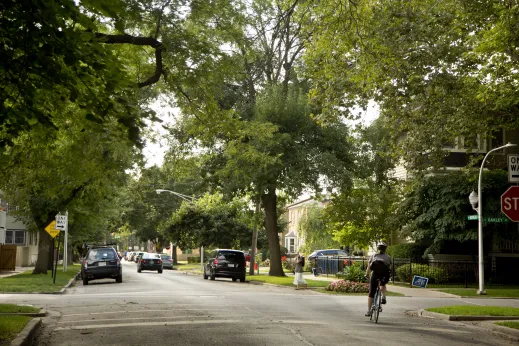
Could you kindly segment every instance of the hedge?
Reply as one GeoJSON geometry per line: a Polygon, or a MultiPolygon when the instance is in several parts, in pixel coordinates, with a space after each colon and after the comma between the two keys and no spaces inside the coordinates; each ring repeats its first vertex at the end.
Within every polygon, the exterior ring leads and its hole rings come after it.
{"type": "Polygon", "coordinates": [[[410,258],[415,259],[422,258],[423,255],[426,248],[427,247],[421,244],[411,243],[402,244],[394,245],[388,247],[386,253],[393,258],[409,259],[410,258]]]}
{"type": "MultiPolygon", "coordinates": [[[[428,278],[430,284],[439,284],[447,282],[449,278],[447,271],[439,267],[435,266],[430,266],[426,264],[412,264],[412,276],[416,275],[428,278]]],[[[404,265],[400,266],[395,270],[397,275],[400,280],[406,282],[410,282],[412,278],[410,275],[410,268],[408,263],[404,265]]]]}
{"type": "Polygon", "coordinates": [[[338,280],[340,281],[331,282],[326,288],[327,291],[341,292],[350,293],[369,293],[369,284],[367,283],[358,282],[343,280],[338,280]]]}

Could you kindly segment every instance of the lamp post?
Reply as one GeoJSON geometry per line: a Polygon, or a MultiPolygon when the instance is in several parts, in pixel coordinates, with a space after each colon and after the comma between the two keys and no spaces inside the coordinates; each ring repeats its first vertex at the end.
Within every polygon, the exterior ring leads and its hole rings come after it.
{"type": "MultiPolygon", "coordinates": [[[[162,189],[156,189],[156,193],[159,194],[161,194],[163,192],[167,192],[172,194],[188,202],[192,202],[196,199],[194,197],[182,194],[174,191],[162,189]]],[[[202,245],[201,247],[201,264],[203,267],[204,255],[204,249],[202,245]]],[[[174,246],[174,251],[176,251],[176,246],[174,246]]],[[[176,258],[176,252],[174,255],[174,258],[176,258]]]]}
{"type": "Polygon", "coordinates": [[[486,293],[484,289],[484,269],[483,246],[483,213],[482,190],[482,173],[486,159],[490,153],[504,148],[516,146],[517,144],[506,143],[507,144],[491,150],[487,152],[483,160],[479,172],[478,187],[478,191],[477,195],[473,190],[469,196],[469,200],[474,210],[476,210],[478,214],[478,257],[479,279],[479,288],[477,294],[481,295],[485,295],[486,293]]]}

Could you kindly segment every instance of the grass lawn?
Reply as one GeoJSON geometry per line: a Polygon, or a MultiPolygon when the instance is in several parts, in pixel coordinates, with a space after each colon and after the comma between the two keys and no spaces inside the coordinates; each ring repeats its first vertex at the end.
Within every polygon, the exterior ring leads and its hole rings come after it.
{"type": "Polygon", "coordinates": [[[12,304],[0,304],[0,313],[30,313],[39,312],[40,310],[41,309],[37,308],[30,306],[23,306],[12,304]]]}
{"type": "Polygon", "coordinates": [[[80,270],[80,264],[75,264],[77,265],[68,266],[66,274],[63,271],[63,266],[58,266],[55,284],[53,282],[51,271],[48,271],[46,275],[43,274],[33,275],[31,270],[18,274],[6,277],[0,279],[0,293],[25,292],[27,293],[32,292],[40,292],[45,293],[58,292],[68,283],[71,278],[75,277],[80,270]]]}
{"type": "Polygon", "coordinates": [[[519,321],[500,321],[498,322],[494,322],[494,324],[511,328],[518,329],[519,331],[519,321]]]}
{"type": "MultiPolygon", "coordinates": [[[[285,286],[294,286],[293,283],[294,278],[290,276],[280,277],[265,275],[259,274],[261,275],[257,275],[251,276],[247,275],[247,281],[254,281],[285,286]]],[[[309,287],[325,287],[330,283],[326,281],[313,280],[306,280],[309,287]]]]}
{"type": "Polygon", "coordinates": [[[506,307],[488,306],[477,306],[469,305],[471,306],[464,305],[466,306],[452,306],[433,308],[428,308],[424,310],[434,312],[450,315],[477,316],[519,316],[519,308],[506,307]]]}
{"type": "Polygon", "coordinates": [[[197,269],[201,270],[201,266],[200,263],[181,263],[179,262],[178,264],[174,266],[177,270],[184,271],[197,269]]]}
{"type": "Polygon", "coordinates": [[[24,328],[31,319],[32,318],[27,316],[11,315],[7,315],[1,316],[0,314],[0,345],[6,345],[10,344],[10,341],[15,338],[18,333],[24,328]]]}
{"type": "Polygon", "coordinates": [[[465,296],[478,297],[482,298],[489,297],[493,298],[498,297],[519,297],[519,288],[489,288],[485,289],[487,294],[485,295],[478,295],[476,288],[451,288],[447,289],[440,289],[439,291],[460,296],[465,296]]]}

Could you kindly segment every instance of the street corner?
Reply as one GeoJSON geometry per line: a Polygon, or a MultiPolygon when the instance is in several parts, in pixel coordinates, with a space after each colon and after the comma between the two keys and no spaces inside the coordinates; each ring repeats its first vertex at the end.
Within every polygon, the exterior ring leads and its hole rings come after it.
{"type": "Polygon", "coordinates": [[[500,336],[505,337],[513,341],[519,342],[519,330],[495,324],[497,322],[501,322],[502,320],[498,321],[485,321],[477,323],[480,327],[487,329],[491,331],[500,335],[500,336]]]}
{"type": "Polygon", "coordinates": [[[33,345],[34,341],[39,334],[42,326],[42,318],[33,318],[22,330],[15,339],[11,341],[11,346],[24,346],[33,345]]]}

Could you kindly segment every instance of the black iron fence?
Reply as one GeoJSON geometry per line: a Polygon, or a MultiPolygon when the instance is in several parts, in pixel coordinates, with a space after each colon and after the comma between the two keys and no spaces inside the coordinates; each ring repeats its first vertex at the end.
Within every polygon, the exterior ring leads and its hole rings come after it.
{"type": "MultiPolygon", "coordinates": [[[[391,279],[393,283],[406,283],[410,285],[414,276],[421,276],[429,279],[427,287],[443,287],[447,286],[456,287],[477,287],[479,280],[479,268],[477,259],[473,260],[448,260],[426,259],[393,259],[391,270],[393,274],[391,279]]],[[[485,276],[485,285],[490,286],[515,285],[519,285],[519,276],[515,274],[519,265],[519,258],[494,258],[486,259],[484,264],[485,276]]],[[[312,271],[317,275],[331,275],[335,276],[338,273],[344,272],[346,267],[353,265],[358,266],[365,271],[369,258],[364,257],[352,256],[350,257],[319,257],[314,260],[310,261],[312,271]]]]}

